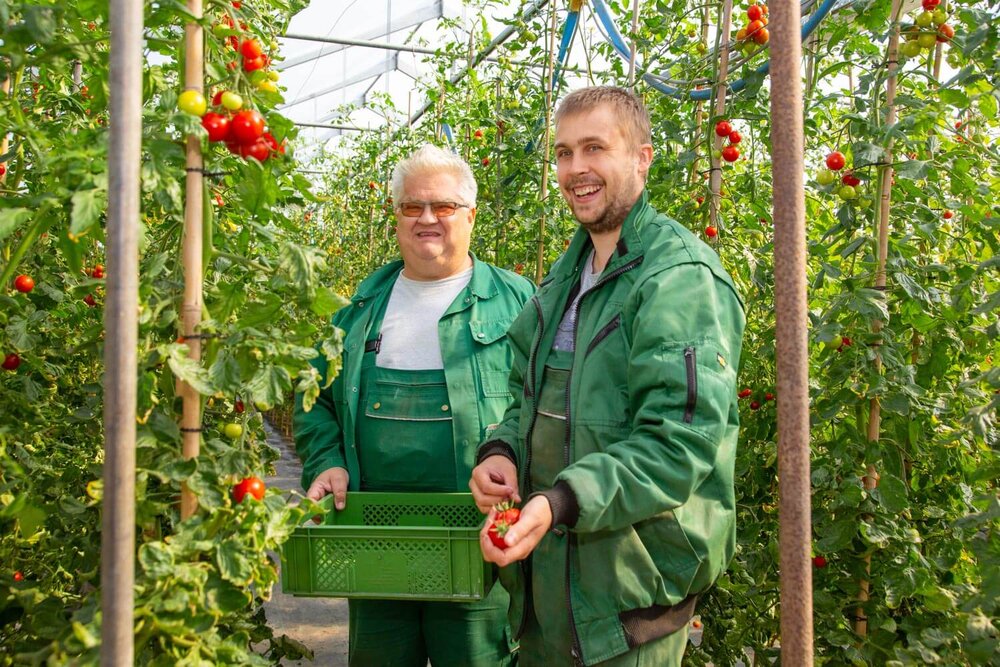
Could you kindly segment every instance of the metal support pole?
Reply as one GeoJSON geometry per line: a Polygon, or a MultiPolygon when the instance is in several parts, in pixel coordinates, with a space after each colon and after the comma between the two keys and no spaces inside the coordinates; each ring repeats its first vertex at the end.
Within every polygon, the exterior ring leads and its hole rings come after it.
{"type": "Polygon", "coordinates": [[[628,76],[628,85],[629,89],[634,91],[635,77],[635,63],[637,51],[638,29],[638,23],[640,8],[640,0],[633,0],[632,14],[630,54],[628,76]]]}
{"type": "Polygon", "coordinates": [[[102,626],[100,660],[102,667],[134,664],[134,634],[135,488],[138,309],[138,258],[142,109],[142,64],[143,0],[110,0],[110,92],[109,195],[107,219],[107,262],[110,268],[104,316],[106,334],[103,420],[105,433],[104,487],[101,545],[102,626]]]}
{"type": "Polygon", "coordinates": [[[771,111],[773,136],[783,137],[772,146],[773,194],[773,219],[775,223],[775,310],[779,315],[776,326],[776,352],[779,488],[780,612],[781,663],[798,667],[810,667],[813,663],[810,466],[805,222],[803,181],[804,151],[801,67],[800,7],[797,0],[771,0],[771,111]]]}

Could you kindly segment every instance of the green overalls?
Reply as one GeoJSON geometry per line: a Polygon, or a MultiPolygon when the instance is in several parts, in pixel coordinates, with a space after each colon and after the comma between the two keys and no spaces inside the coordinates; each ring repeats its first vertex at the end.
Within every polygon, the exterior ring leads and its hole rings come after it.
{"type": "MultiPolygon", "coordinates": [[[[545,535],[532,554],[529,567],[532,595],[526,611],[528,615],[520,641],[520,667],[558,667],[578,664],[573,659],[573,631],[570,624],[569,573],[567,562],[569,532],[558,528],[545,535]]],[[[532,493],[553,488],[557,475],[568,465],[569,453],[568,423],[566,419],[567,389],[573,365],[574,352],[553,349],[548,356],[542,379],[529,449],[531,458],[530,479],[532,493]]],[[[688,638],[688,630],[686,626],[677,632],[639,646],[599,665],[610,667],[679,667],[688,638]]]]}
{"type": "MultiPolygon", "coordinates": [[[[466,492],[467,488],[456,488],[456,456],[452,412],[444,370],[404,370],[381,368],[376,365],[381,326],[388,298],[384,298],[372,323],[361,366],[361,400],[358,413],[357,437],[361,476],[360,485],[363,491],[466,492]]],[[[425,667],[429,658],[433,667],[495,667],[513,664],[506,614],[509,597],[498,584],[483,601],[469,603],[369,600],[349,600],[351,667],[425,667]]]]}

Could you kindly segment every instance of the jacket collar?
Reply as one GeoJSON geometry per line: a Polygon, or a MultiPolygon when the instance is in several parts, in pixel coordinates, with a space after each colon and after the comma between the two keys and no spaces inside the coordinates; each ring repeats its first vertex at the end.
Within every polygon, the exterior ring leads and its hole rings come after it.
{"type": "MultiPolygon", "coordinates": [[[[623,264],[627,263],[644,254],[644,250],[640,233],[646,222],[654,211],[648,203],[648,192],[644,189],[623,222],[615,251],[604,271],[612,270],[623,264]]],[[[593,246],[589,233],[580,225],[572,238],[570,245],[560,260],[553,268],[551,274],[553,279],[575,279],[578,268],[589,255],[593,246]]]]}
{"type": "MultiPolygon", "coordinates": [[[[377,269],[361,282],[351,300],[353,302],[367,301],[381,294],[393,285],[403,267],[403,262],[400,258],[388,263],[377,269]]],[[[474,253],[470,252],[473,262],[473,270],[468,289],[479,299],[486,299],[496,296],[499,292],[493,272],[489,270],[485,263],[477,259],[474,253]]]]}

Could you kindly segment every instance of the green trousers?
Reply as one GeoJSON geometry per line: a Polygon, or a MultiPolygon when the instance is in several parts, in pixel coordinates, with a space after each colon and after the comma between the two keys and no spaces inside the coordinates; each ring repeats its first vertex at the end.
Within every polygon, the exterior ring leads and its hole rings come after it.
{"type": "Polygon", "coordinates": [[[506,613],[509,597],[498,583],[484,600],[471,603],[399,601],[389,600],[349,600],[349,663],[351,667],[426,667],[428,659],[433,667],[509,667],[517,664],[516,656],[512,653],[506,613]]]}

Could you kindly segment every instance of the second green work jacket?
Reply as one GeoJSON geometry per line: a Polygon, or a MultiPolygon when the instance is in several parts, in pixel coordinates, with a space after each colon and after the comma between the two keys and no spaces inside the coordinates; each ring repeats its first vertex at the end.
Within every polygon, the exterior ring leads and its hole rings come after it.
{"type": "MultiPolygon", "coordinates": [[[[535,286],[524,277],[480,261],[473,256],[473,271],[470,281],[439,321],[438,331],[452,417],[455,451],[456,489],[466,489],[474,465],[477,446],[499,422],[510,400],[507,381],[513,357],[506,340],[507,330],[533,292],[535,286]]],[[[361,367],[366,344],[377,333],[371,330],[384,309],[403,264],[398,259],[375,271],[360,284],[350,303],[334,315],[333,324],[344,331],[342,369],[331,385],[322,390],[310,412],[304,411],[300,394],[296,395],[293,425],[297,454],[303,463],[302,486],[307,489],[320,473],[331,467],[344,467],[349,473],[349,490],[360,490],[362,472],[359,463],[356,430],[361,392],[361,367]]],[[[325,380],[329,368],[325,358],[321,356],[311,362],[325,380]]]]}

